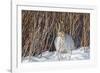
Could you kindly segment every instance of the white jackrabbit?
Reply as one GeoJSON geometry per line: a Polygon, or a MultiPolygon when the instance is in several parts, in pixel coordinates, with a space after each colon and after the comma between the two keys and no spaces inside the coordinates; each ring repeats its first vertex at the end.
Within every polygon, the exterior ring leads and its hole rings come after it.
{"type": "Polygon", "coordinates": [[[58,55],[58,59],[61,60],[62,59],[62,55],[61,54],[65,53],[66,55],[66,57],[64,57],[68,60],[70,60],[71,56],[71,52],[74,48],[75,50],[74,42],[71,36],[67,34],[66,34],[63,32],[58,32],[54,42],[55,43],[55,47],[58,55]]]}

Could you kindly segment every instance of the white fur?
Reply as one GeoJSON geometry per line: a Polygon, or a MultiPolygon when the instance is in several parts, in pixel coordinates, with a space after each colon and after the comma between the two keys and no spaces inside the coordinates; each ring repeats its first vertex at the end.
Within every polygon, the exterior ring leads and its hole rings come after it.
{"type": "Polygon", "coordinates": [[[71,54],[71,50],[75,49],[74,42],[71,36],[67,34],[66,33],[64,37],[57,36],[55,39],[55,47],[58,54],[59,61],[61,58],[61,53],[64,52],[67,54],[71,54]]]}

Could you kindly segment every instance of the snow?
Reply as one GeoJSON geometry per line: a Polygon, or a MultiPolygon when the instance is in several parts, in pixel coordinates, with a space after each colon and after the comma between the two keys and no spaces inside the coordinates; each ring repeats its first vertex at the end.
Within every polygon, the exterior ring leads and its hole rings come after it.
{"type": "MultiPolygon", "coordinates": [[[[90,58],[90,51],[89,47],[82,47],[75,50],[72,50],[72,53],[61,53],[61,57],[60,61],[64,61],[77,60],[86,60],[90,58]]],[[[28,56],[23,58],[22,57],[22,61],[25,63],[32,62],[43,62],[47,61],[45,62],[54,61],[59,61],[58,57],[58,53],[56,52],[57,51],[53,52],[46,51],[42,53],[42,57],[41,55],[35,56],[33,56],[29,58],[28,56]]]]}

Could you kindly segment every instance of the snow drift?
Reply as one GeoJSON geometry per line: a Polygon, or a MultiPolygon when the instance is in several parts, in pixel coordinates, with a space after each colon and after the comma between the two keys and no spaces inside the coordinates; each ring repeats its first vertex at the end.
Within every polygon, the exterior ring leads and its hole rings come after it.
{"type": "MultiPolygon", "coordinates": [[[[30,56],[24,57],[23,56],[22,61],[23,63],[34,62],[45,62],[58,61],[57,52],[56,51],[52,52],[46,51],[41,54],[43,55],[34,56],[28,57],[30,56]]],[[[71,55],[70,59],[69,59],[65,57],[69,54],[63,53],[65,54],[61,54],[62,58],[61,61],[65,61],[76,60],[86,60],[90,58],[90,48],[88,47],[82,47],[78,48],[74,50],[73,49],[71,55]]]]}

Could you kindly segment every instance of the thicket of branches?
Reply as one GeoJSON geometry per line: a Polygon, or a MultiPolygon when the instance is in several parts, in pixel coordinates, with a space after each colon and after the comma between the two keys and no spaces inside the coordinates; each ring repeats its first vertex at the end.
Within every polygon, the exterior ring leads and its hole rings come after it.
{"type": "Polygon", "coordinates": [[[89,46],[90,42],[90,14],[88,13],[78,13],[62,12],[54,12],[40,11],[36,11],[22,10],[22,56],[30,56],[37,55],[43,52],[44,51],[48,50],[51,51],[55,51],[54,42],[55,37],[59,27],[60,27],[60,30],[65,32],[66,33],[70,35],[72,35],[73,39],[74,39],[75,45],[76,47],[85,46],[89,46]]]}

